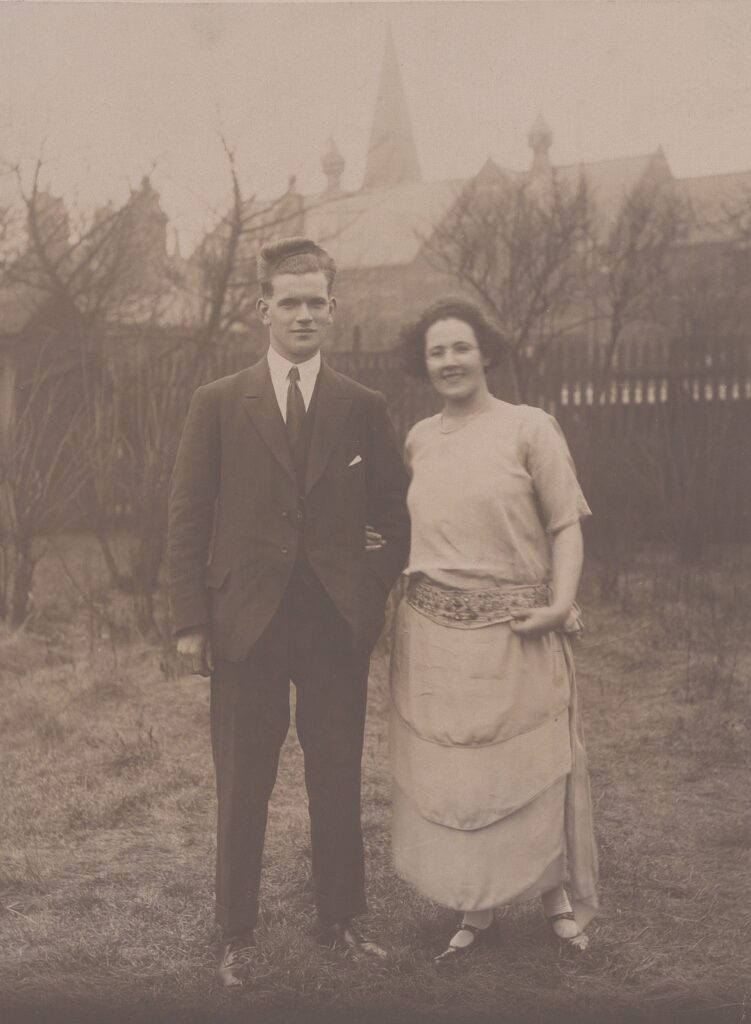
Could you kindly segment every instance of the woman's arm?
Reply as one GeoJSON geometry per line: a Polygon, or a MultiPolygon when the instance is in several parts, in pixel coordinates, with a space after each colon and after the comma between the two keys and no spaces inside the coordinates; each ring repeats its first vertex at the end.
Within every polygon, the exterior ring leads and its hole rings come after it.
{"type": "Polygon", "coordinates": [[[579,522],[574,522],[558,531],[553,535],[551,543],[553,601],[548,607],[532,609],[516,613],[510,625],[512,630],[522,636],[537,636],[559,628],[565,623],[575,599],[583,562],[583,539],[579,522]]]}

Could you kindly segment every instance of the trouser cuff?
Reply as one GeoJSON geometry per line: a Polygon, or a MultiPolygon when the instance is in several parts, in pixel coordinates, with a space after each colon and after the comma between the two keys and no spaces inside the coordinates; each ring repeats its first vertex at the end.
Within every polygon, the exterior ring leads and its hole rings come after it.
{"type": "Polygon", "coordinates": [[[238,933],[253,932],[257,924],[258,914],[258,905],[235,906],[227,907],[216,903],[215,916],[216,923],[220,926],[223,936],[227,937],[238,933]]]}
{"type": "Polygon", "coordinates": [[[328,926],[335,924],[342,924],[367,913],[368,908],[365,900],[363,896],[357,900],[347,903],[332,904],[318,898],[316,900],[316,907],[319,920],[323,925],[328,926]]]}

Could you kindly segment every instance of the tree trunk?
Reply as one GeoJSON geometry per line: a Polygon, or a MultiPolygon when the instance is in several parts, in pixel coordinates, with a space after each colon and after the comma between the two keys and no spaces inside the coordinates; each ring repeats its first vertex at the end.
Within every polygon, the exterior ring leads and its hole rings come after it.
{"type": "Polygon", "coordinates": [[[134,596],[134,601],[137,629],[142,636],[146,637],[153,633],[155,629],[154,610],[154,596],[152,591],[146,587],[139,587],[134,596]]]}
{"type": "Polygon", "coordinates": [[[14,626],[22,625],[28,617],[32,609],[32,595],[31,591],[35,564],[32,556],[31,543],[25,541],[13,549],[11,561],[9,613],[10,622],[14,626]]]}
{"type": "Polygon", "coordinates": [[[156,628],[154,613],[154,595],[158,587],[160,570],[163,562],[166,538],[166,520],[152,521],[150,530],[139,530],[136,546],[131,562],[137,629],[144,635],[152,635],[156,628]]]}
{"type": "Polygon", "coordinates": [[[121,572],[118,566],[113,552],[106,534],[101,529],[94,529],[93,531],[112,581],[117,590],[123,593],[132,593],[134,588],[133,580],[131,576],[121,572]]]}

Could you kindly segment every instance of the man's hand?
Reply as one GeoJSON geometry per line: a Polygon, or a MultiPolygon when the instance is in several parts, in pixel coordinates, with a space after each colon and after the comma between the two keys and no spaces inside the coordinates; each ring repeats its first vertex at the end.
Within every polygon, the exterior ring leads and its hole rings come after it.
{"type": "Polygon", "coordinates": [[[177,638],[177,653],[187,673],[208,677],[214,667],[210,643],[206,630],[202,629],[183,634],[177,638]]]}
{"type": "Polygon", "coordinates": [[[569,609],[559,609],[553,606],[518,611],[513,615],[513,619],[509,624],[512,631],[521,637],[535,638],[562,627],[568,616],[569,609]]]}
{"type": "Polygon", "coordinates": [[[386,542],[382,535],[375,530],[372,526],[366,524],[365,531],[365,551],[377,551],[382,549],[386,544],[386,542]]]}

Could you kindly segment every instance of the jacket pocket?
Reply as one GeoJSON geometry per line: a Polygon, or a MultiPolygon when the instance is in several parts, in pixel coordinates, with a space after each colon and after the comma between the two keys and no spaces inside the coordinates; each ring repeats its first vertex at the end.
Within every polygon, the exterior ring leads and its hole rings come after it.
{"type": "Polygon", "coordinates": [[[207,567],[204,574],[204,582],[207,587],[211,589],[220,589],[226,580],[230,572],[230,568],[212,564],[207,567]]]}

